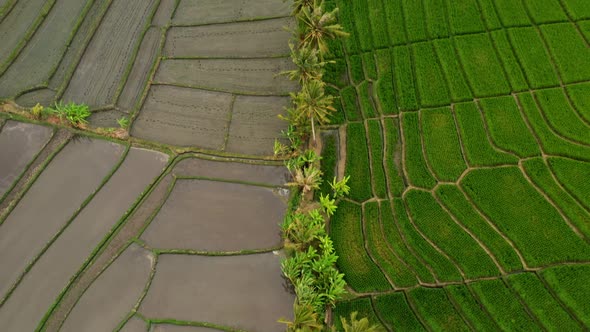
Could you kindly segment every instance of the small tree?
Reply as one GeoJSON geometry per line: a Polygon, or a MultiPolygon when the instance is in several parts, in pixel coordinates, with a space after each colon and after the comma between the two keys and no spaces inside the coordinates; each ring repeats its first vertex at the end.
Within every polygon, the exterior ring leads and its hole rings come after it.
{"type": "Polygon", "coordinates": [[[291,55],[292,60],[296,67],[296,69],[282,72],[281,74],[285,75],[290,79],[298,82],[302,85],[311,80],[321,80],[323,73],[323,67],[330,62],[322,61],[320,58],[317,50],[309,47],[301,47],[297,49],[290,43],[291,55]]]}
{"type": "Polygon", "coordinates": [[[329,53],[328,40],[340,37],[348,37],[349,35],[337,21],[338,7],[330,12],[325,12],[323,1],[319,4],[314,0],[314,7],[303,6],[298,17],[301,23],[300,36],[300,47],[307,47],[318,50],[321,59],[329,53]]]}
{"type": "MultiPolygon", "coordinates": [[[[382,326],[378,325],[371,325],[366,317],[361,319],[356,318],[358,312],[353,312],[350,316],[350,324],[344,317],[340,317],[341,322],[342,326],[344,332],[385,332],[385,330],[382,326]]],[[[336,332],[335,326],[332,329],[333,332],[336,332]]]]}
{"type": "Polygon", "coordinates": [[[325,83],[318,80],[312,80],[304,84],[301,91],[297,93],[291,93],[291,97],[295,105],[294,112],[291,112],[290,116],[294,117],[295,123],[302,123],[307,122],[311,124],[312,134],[314,142],[316,141],[315,128],[315,123],[326,124],[330,122],[329,115],[337,110],[333,106],[334,97],[325,93],[325,83]]]}

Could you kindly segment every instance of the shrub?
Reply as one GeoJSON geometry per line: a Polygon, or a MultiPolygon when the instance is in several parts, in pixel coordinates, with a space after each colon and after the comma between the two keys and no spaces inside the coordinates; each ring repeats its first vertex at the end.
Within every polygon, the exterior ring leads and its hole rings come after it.
{"type": "Polygon", "coordinates": [[[73,102],[66,104],[60,102],[55,104],[53,108],[48,108],[46,111],[58,117],[62,120],[67,120],[70,124],[74,126],[78,126],[83,124],[87,124],[87,119],[91,114],[88,106],[84,104],[77,104],[73,102]]]}

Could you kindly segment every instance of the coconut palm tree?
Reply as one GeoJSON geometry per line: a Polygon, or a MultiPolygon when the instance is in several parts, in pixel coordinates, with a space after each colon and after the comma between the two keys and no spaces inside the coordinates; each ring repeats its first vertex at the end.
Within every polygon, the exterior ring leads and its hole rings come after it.
{"type": "Polygon", "coordinates": [[[330,51],[327,43],[329,39],[334,39],[340,37],[348,37],[349,35],[337,21],[338,7],[330,12],[325,12],[323,1],[319,5],[315,0],[312,7],[303,6],[298,17],[301,24],[300,33],[300,47],[308,47],[318,50],[321,59],[330,51]]]}
{"type": "Polygon", "coordinates": [[[307,304],[301,304],[296,301],[294,305],[294,318],[292,322],[284,318],[280,318],[279,322],[287,325],[287,332],[305,332],[322,331],[323,327],[322,324],[318,323],[318,317],[314,310],[312,306],[307,304]]]}
{"type": "Polygon", "coordinates": [[[296,49],[293,44],[290,44],[291,54],[291,58],[297,69],[282,72],[281,74],[286,75],[289,79],[299,81],[300,84],[304,84],[306,81],[313,80],[322,80],[323,68],[326,64],[334,62],[332,61],[322,61],[319,56],[317,50],[309,47],[301,47],[296,49]]]}
{"type": "Polygon", "coordinates": [[[307,7],[308,8],[313,6],[314,4],[314,0],[294,0],[293,3],[292,7],[293,7],[292,15],[295,16],[299,14],[303,8],[307,7]]]}
{"type": "Polygon", "coordinates": [[[316,122],[322,125],[330,122],[329,117],[330,113],[337,111],[333,106],[334,97],[325,93],[325,83],[318,80],[310,80],[303,85],[301,91],[297,93],[291,93],[291,97],[295,106],[294,111],[290,114],[294,123],[300,123],[309,122],[311,126],[314,143],[316,139],[315,130],[315,124],[316,122]]]}

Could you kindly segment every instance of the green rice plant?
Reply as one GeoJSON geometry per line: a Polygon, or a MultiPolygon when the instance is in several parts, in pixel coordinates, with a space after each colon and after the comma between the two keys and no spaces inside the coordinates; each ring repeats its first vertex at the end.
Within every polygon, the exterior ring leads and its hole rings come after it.
{"type": "Polygon", "coordinates": [[[478,12],[477,0],[454,0],[452,1],[447,1],[451,31],[455,34],[460,34],[482,32],[486,30],[478,12]]]}
{"type": "MultiPolygon", "coordinates": [[[[353,312],[350,315],[349,321],[347,318],[341,316],[340,320],[342,328],[342,331],[347,332],[385,332],[386,330],[379,324],[371,325],[368,318],[364,317],[360,319],[357,319],[358,312],[353,312]]],[[[335,326],[333,326],[331,331],[335,332],[337,331],[335,326]]]]}
{"type": "Polygon", "coordinates": [[[538,24],[560,22],[567,21],[568,19],[560,4],[560,0],[546,0],[542,1],[532,0],[523,0],[534,22],[538,24]]]}
{"type": "Polygon", "coordinates": [[[297,18],[300,25],[304,28],[299,32],[300,48],[307,47],[317,50],[321,59],[329,53],[327,42],[330,39],[335,39],[348,36],[349,35],[337,21],[338,7],[329,12],[325,11],[323,3],[315,0],[313,7],[303,7],[297,18]]]}
{"type": "Polygon", "coordinates": [[[124,117],[117,119],[117,122],[120,127],[120,128],[127,129],[129,128],[130,123],[129,118],[125,117],[124,117]]]}
{"type": "Polygon", "coordinates": [[[376,66],[375,56],[373,52],[362,53],[362,60],[364,65],[365,73],[365,77],[370,80],[374,81],[378,79],[377,67],[376,66]]]}
{"type": "Polygon", "coordinates": [[[381,48],[388,47],[390,43],[388,35],[387,22],[383,9],[381,0],[369,0],[357,2],[368,8],[368,12],[369,16],[367,17],[371,25],[371,30],[373,38],[373,48],[381,48]]]}
{"type": "Polygon", "coordinates": [[[442,71],[439,65],[433,46],[431,42],[412,44],[413,55],[416,68],[416,72],[417,86],[419,91],[421,106],[428,107],[446,105],[450,103],[450,98],[449,89],[442,71]]]}
{"type": "Polygon", "coordinates": [[[456,36],[455,41],[457,46],[459,58],[461,59],[464,68],[468,79],[470,82],[476,97],[483,97],[510,93],[510,87],[504,75],[503,68],[497,57],[488,34],[480,34],[476,35],[456,36]]]}
{"type": "MultiPolygon", "coordinates": [[[[559,207],[569,220],[573,224],[588,238],[590,238],[590,215],[572,196],[562,189],[556,181],[552,177],[551,171],[541,158],[533,158],[521,163],[528,177],[559,207]]],[[[577,181],[574,187],[585,186],[577,181]]]]}
{"type": "Polygon", "coordinates": [[[571,192],[581,203],[585,205],[587,209],[590,209],[590,181],[586,181],[590,178],[590,163],[569,159],[557,157],[552,157],[547,159],[551,169],[557,178],[569,192],[571,192]]]}
{"type": "Polygon", "coordinates": [[[425,26],[424,14],[423,1],[406,0],[402,0],[403,11],[408,38],[410,42],[423,41],[427,39],[426,24],[425,26]]]}
{"type": "Polygon", "coordinates": [[[521,252],[529,267],[541,266],[564,261],[573,261],[588,260],[590,256],[590,246],[570,229],[558,212],[552,205],[527,182],[518,167],[504,167],[498,168],[473,170],[462,180],[461,185],[469,197],[496,226],[501,231],[512,241],[521,252]]]}
{"type": "Polygon", "coordinates": [[[418,110],[418,102],[417,98],[411,59],[408,47],[404,46],[397,46],[392,51],[392,57],[394,61],[394,70],[396,94],[396,98],[398,102],[398,106],[400,111],[418,110]]]}
{"type": "Polygon", "coordinates": [[[422,331],[426,331],[422,324],[417,318],[415,314],[408,304],[406,300],[403,292],[389,294],[376,296],[374,302],[374,308],[378,315],[382,318],[384,323],[391,329],[395,328],[400,331],[414,331],[418,332],[422,331]]]}
{"type": "Polygon", "coordinates": [[[512,90],[513,91],[523,91],[528,90],[528,84],[522,68],[520,66],[509,41],[505,30],[500,30],[496,31],[492,31],[491,35],[495,44],[507,74],[512,90]]]}
{"type": "Polygon", "coordinates": [[[417,284],[417,279],[413,274],[393,253],[389,248],[381,229],[381,223],[379,202],[370,202],[364,205],[365,212],[364,216],[366,243],[370,254],[396,287],[409,287],[417,284]]]}
{"type": "Polygon", "coordinates": [[[387,181],[389,188],[389,193],[394,196],[400,197],[405,187],[405,185],[402,174],[402,167],[401,163],[402,153],[399,129],[399,122],[397,118],[386,118],[383,120],[385,126],[384,130],[385,140],[384,138],[385,150],[385,154],[384,158],[385,162],[385,171],[388,181],[387,181]]]}
{"type": "Polygon", "coordinates": [[[439,288],[429,288],[419,287],[408,292],[408,298],[416,310],[416,314],[420,316],[423,321],[433,330],[438,331],[467,331],[471,330],[454,308],[453,304],[449,301],[443,289],[439,288]]]}
{"type": "Polygon", "coordinates": [[[462,70],[458,59],[451,41],[448,39],[440,39],[433,42],[445,76],[447,80],[451,98],[455,102],[469,100],[473,98],[471,91],[466,78],[462,70]]]}
{"type": "Polygon", "coordinates": [[[504,0],[494,0],[496,5],[497,11],[501,21],[504,27],[529,26],[531,25],[531,22],[529,21],[527,13],[522,1],[504,0]]]}
{"type": "Polygon", "coordinates": [[[340,94],[339,90],[332,86],[326,84],[325,89],[325,93],[333,99],[333,106],[335,110],[330,116],[330,125],[341,125],[346,122],[346,118],[342,101],[340,98],[340,94]]]}
{"type": "Polygon", "coordinates": [[[55,103],[54,107],[47,108],[47,112],[52,115],[56,116],[62,120],[67,120],[71,125],[76,126],[87,124],[87,119],[91,114],[88,106],[84,104],[77,104],[73,102],[66,104],[61,102],[55,103]]]}
{"type": "Polygon", "coordinates": [[[571,17],[576,20],[586,19],[590,19],[590,3],[584,0],[563,0],[562,2],[566,10],[571,17]]]}
{"type": "Polygon", "coordinates": [[[494,280],[486,280],[480,281],[470,284],[474,292],[479,298],[482,304],[494,318],[502,330],[513,331],[539,331],[541,328],[528,313],[516,297],[515,294],[508,289],[500,279],[494,280]]]}
{"type": "Polygon", "coordinates": [[[377,117],[377,112],[373,103],[371,96],[370,89],[371,89],[369,83],[365,81],[358,85],[357,89],[360,103],[361,107],[361,111],[365,119],[369,118],[373,118],[377,117]]]}
{"type": "Polygon", "coordinates": [[[384,11],[387,23],[388,34],[390,38],[393,45],[401,45],[406,43],[407,39],[405,30],[403,13],[402,4],[402,0],[390,0],[386,1],[383,1],[384,11]]]}
{"type": "Polygon", "coordinates": [[[561,266],[553,267],[543,270],[540,274],[557,296],[566,306],[570,308],[573,312],[586,326],[590,326],[590,308],[588,305],[588,294],[590,294],[590,265],[566,266],[561,266]]]}
{"type": "Polygon", "coordinates": [[[372,307],[371,300],[370,298],[359,298],[354,300],[346,301],[342,301],[338,303],[333,313],[333,321],[335,330],[340,332],[344,332],[344,328],[340,319],[340,317],[350,317],[352,313],[357,312],[359,316],[367,318],[370,324],[379,324],[379,319],[376,315],[372,307]]]}
{"type": "Polygon", "coordinates": [[[480,101],[483,112],[491,138],[497,146],[503,149],[514,153],[521,157],[528,157],[540,155],[540,151],[537,142],[525,123],[516,102],[512,96],[504,96],[506,97],[487,98],[480,101]]]}
{"type": "Polygon", "coordinates": [[[416,190],[411,190],[405,195],[405,200],[415,225],[420,229],[425,236],[429,238],[460,267],[468,278],[486,277],[498,275],[499,272],[494,263],[484,250],[471,236],[459,227],[434,199],[430,193],[416,190]]]}
{"type": "Polygon", "coordinates": [[[371,20],[368,7],[366,1],[350,1],[345,5],[352,7],[354,11],[354,22],[356,26],[356,31],[358,35],[360,46],[360,50],[364,52],[373,50],[373,40],[371,28],[371,20]]]}
{"type": "Polygon", "coordinates": [[[365,251],[361,225],[362,221],[361,207],[353,203],[346,201],[341,201],[330,223],[330,235],[334,242],[334,247],[339,256],[337,263],[338,269],[344,273],[346,281],[351,288],[359,292],[384,291],[392,288],[382,273],[365,251]]]}
{"type": "Polygon", "coordinates": [[[428,35],[431,38],[441,38],[449,36],[449,29],[446,17],[446,11],[445,0],[424,0],[425,17],[426,25],[427,25],[428,35]]]}
{"type": "Polygon", "coordinates": [[[362,119],[362,115],[360,109],[357,102],[357,96],[356,89],[352,86],[348,86],[341,90],[341,98],[346,116],[348,121],[358,121],[362,119]]]}
{"type": "Polygon", "coordinates": [[[570,23],[560,23],[560,24],[541,25],[540,29],[547,43],[549,49],[553,56],[564,83],[570,83],[590,80],[590,66],[588,66],[588,60],[590,57],[590,48],[584,39],[579,34],[574,25],[570,23]]]}
{"type": "Polygon", "coordinates": [[[570,103],[566,96],[561,88],[545,89],[537,91],[533,94],[538,102],[539,109],[541,110],[549,126],[559,135],[563,137],[580,143],[586,145],[590,145],[590,127],[580,118],[575,110],[570,107],[570,103]]]}
{"type": "MultiPolygon", "coordinates": [[[[335,178],[336,174],[336,170],[338,158],[337,142],[336,141],[337,136],[333,134],[323,136],[322,149],[322,157],[320,165],[320,168],[324,178],[328,179],[335,178]]],[[[331,183],[328,181],[323,181],[318,192],[327,195],[332,191],[330,187],[331,183]]]]}
{"type": "Polygon", "coordinates": [[[567,93],[573,105],[577,110],[579,115],[583,118],[586,123],[590,122],[590,83],[581,83],[583,84],[568,85],[566,88],[567,93]]]}
{"type": "Polygon", "coordinates": [[[401,199],[394,199],[393,204],[393,209],[394,215],[398,221],[401,231],[407,242],[409,247],[419,256],[421,260],[431,268],[439,281],[459,281],[463,280],[459,271],[456,266],[451,263],[447,258],[443,256],[418,233],[412,224],[407,214],[406,207],[401,199]]]}
{"type": "Polygon", "coordinates": [[[383,162],[384,158],[383,149],[383,140],[380,120],[369,120],[367,123],[368,127],[369,139],[368,143],[371,157],[372,182],[374,187],[376,197],[381,198],[388,198],[387,188],[387,184],[383,162]]]}
{"type": "Polygon", "coordinates": [[[452,182],[456,181],[467,167],[463,158],[454,119],[450,108],[446,107],[444,108],[430,109],[421,111],[421,117],[422,129],[424,137],[424,148],[428,159],[438,179],[452,182]]]}
{"type": "Polygon", "coordinates": [[[551,128],[547,125],[534,100],[530,93],[523,93],[518,95],[518,99],[522,107],[523,112],[527,118],[533,130],[539,139],[543,151],[548,154],[571,157],[576,159],[590,161],[590,147],[575,144],[556,135],[551,128]]]}
{"type": "Polygon", "coordinates": [[[465,319],[471,324],[476,331],[498,331],[499,328],[492,318],[488,314],[485,308],[471,293],[467,285],[452,285],[444,288],[449,299],[456,304],[456,310],[460,312],[465,319]]]}
{"type": "Polygon", "coordinates": [[[396,105],[394,84],[393,67],[390,50],[386,49],[387,50],[376,50],[376,56],[377,60],[376,64],[378,68],[379,74],[378,79],[374,85],[376,95],[379,101],[381,112],[386,115],[398,114],[398,110],[396,105]]]}
{"type": "Polygon", "coordinates": [[[338,7],[341,9],[339,17],[345,30],[351,32],[350,37],[343,40],[344,47],[349,54],[356,54],[360,52],[359,33],[354,33],[356,30],[355,26],[354,11],[353,7],[349,5],[345,0],[338,0],[337,3],[338,7]]]}
{"type": "Polygon", "coordinates": [[[478,0],[482,16],[488,29],[491,30],[502,28],[502,26],[495,7],[494,0],[478,0]]]}
{"type": "Polygon", "coordinates": [[[406,172],[409,180],[414,186],[429,189],[434,187],[437,181],[435,179],[428,169],[422,150],[422,144],[420,138],[419,118],[417,113],[404,113],[402,118],[403,140],[405,147],[405,151],[404,155],[406,172]]]}
{"type": "MultiPolygon", "coordinates": [[[[405,243],[398,228],[398,223],[394,218],[392,205],[390,201],[383,201],[381,204],[381,216],[384,238],[388,243],[390,247],[400,258],[403,261],[407,264],[421,281],[431,283],[435,282],[433,276],[426,267],[408,247],[405,243]]],[[[406,217],[405,222],[408,222],[406,217]]]]}
{"type": "Polygon", "coordinates": [[[580,21],[582,22],[577,22],[578,27],[579,25],[580,30],[587,40],[590,40],[590,21],[580,21]]]}
{"type": "Polygon", "coordinates": [[[474,103],[463,103],[455,105],[455,113],[464,149],[465,155],[469,165],[476,166],[491,166],[503,164],[517,164],[518,158],[507,153],[494,149],[487,136],[480,112],[474,103]]]}
{"type": "Polygon", "coordinates": [[[335,87],[342,88],[348,86],[347,66],[344,58],[337,57],[328,62],[324,68],[323,78],[324,82],[334,85],[335,87]]]}
{"type": "Polygon", "coordinates": [[[367,185],[370,181],[371,178],[369,164],[369,154],[366,142],[365,130],[362,123],[349,123],[347,127],[346,142],[347,142],[346,147],[347,156],[346,163],[346,172],[349,174],[354,174],[350,181],[351,193],[350,198],[358,202],[362,202],[371,198],[372,196],[371,186],[367,185]]]}
{"type": "Polygon", "coordinates": [[[359,84],[365,80],[365,76],[364,76],[362,60],[361,56],[357,55],[353,55],[348,58],[350,71],[351,75],[351,79],[353,83],[358,85],[359,84]]]}
{"type": "Polygon", "coordinates": [[[564,309],[552,296],[539,279],[534,273],[523,273],[510,276],[507,279],[508,283],[524,302],[533,314],[537,317],[541,324],[549,330],[558,331],[573,331],[581,329],[564,309]]]}
{"type": "Polygon", "coordinates": [[[474,208],[461,191],[454,185],[440,185],[436,190],[436,196],[442,203],[455,217],[460,222],[476,236],[489,250],[495,257],[505,271],[515,271],[523,269],[518,255],[508,242],[495,230],[486,221],[474,208]]]}
{"type": "Polygon", "coordinates": [[[540,37],[537,33],[534,28],[517,28],[515,29],[508,29],[508,35],[515,52],[532,88],[541,88],[555,86],[559,85],[559,80],[550,61],[549,55],[546,50],[540,37]]]}

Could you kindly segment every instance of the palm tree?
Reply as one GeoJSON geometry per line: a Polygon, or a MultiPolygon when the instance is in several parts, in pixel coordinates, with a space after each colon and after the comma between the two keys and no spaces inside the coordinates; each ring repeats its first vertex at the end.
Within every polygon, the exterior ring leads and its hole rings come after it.
{"type": "Polygon", "coordinates": [[[297,80],[300,84],[304,84],[306,81],[313,80],[322,80],[323,68],[326,64],[334,62],[332,61],[322,61],[318,55],[318,50],[308,47],[301,47],[297,50],[292,43],[290,45],[292,62],[296,65],[296,69],[280,73],[287,76],[292,80],[297,80]]]}
{"type": "Polygon", "coordinates": [[[308,8],[314,5],[314,0],[294,0],[293,3],[292,7],[293,7],[292,15],[295,16],[299,14],[303,8],[307,7],[308,8]]]}
{"type": "Polygon", "coordinates": [[[315,130],[315,122],[317,121],[320,125],[329,123],[330,121],[328,117],[330,113],[337,111],[333,106],[334,97],[326,94],[324,89],[325,83],[318,80],[310,80],[303,85],[301,91],[297,93],[291,93],[291,97],[296,107],[294,111],[290,115],[295,123],[302,123],[309,121],[311,125],[314,143],[316,139],[315,130]]]}
{"type": "Polygon", "coordinates": [[[323,328],[322,324],[318,323],[318,317],[314,310],[312,306],[308,304],[301,304],[296,301],[294,305],[294,318],[292,322],[284,318],[280,318],[279,322],[287,325],[287,332],[305,332],[322,331],[323,328]]]}
{"type": "Polygon", "coordinates": [[[300,32],[300,47],[308,47],[318,50],[320,58],[322,58],[328,53],[329,49],[327,43],[328,39],[334,39],[338,37],[347,37],[349,35],[340,24],[337,24],[337,18],[338,8],[336,8],[330,12],[325,12],[324,8],[323,1],[318,5],[316,0],[314,0],[313,7],[302,7],[298,17],[302,25],[302,28],[300,32]]]}
{"type": "MultiPolygon", "coordinates": [[[[383,332],[386,330],[382,326],[378,325],[370,325],[369,321],[366,317],[361,319],[356,318],[358,312],[353,312],[350,316],[350,324],[344,317],[340,317],[341,322],[344,332],[383,332]]],[[[334,326],[331,331],[337,331],[334,326]]]]}

